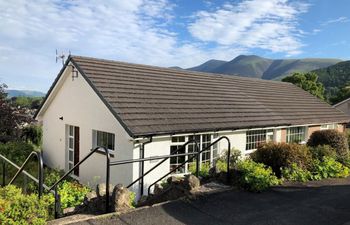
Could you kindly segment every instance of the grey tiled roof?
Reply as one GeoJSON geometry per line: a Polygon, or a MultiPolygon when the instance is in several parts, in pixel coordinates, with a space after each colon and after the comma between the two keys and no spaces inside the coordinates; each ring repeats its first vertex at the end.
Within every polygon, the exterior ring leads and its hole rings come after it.
{"type": "Polygon", "coordinates": [[[128,132],[132,137],[151,135],[207,131],[228,130],[274,126],[310,124],[317,124],[329,122],[349,122],[349,117],[301,89],[289,83],[270,81],[233,76],[195,72],[133,64],[76,56],[71,56],[70,60],[73,62],[128,132]]]}

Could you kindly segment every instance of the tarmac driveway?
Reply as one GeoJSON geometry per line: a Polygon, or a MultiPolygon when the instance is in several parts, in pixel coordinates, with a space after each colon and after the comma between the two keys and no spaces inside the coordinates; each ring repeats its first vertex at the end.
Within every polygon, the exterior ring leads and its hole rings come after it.
{"type": "Polygon", "coordinates": [[[184,200],[172,202],[152,207],[140,209],[120,216],[113,216],[109,218],[90,220],[76,224],[86,225],[113,224],[138,224],[142,225],[153,224],[196,224],[210,225],[208,224],[263,225],[335,225],[345,224],[350,225],[350,185],[344,184],[334,186],[310,187],[291,187],[275,188],[269,191],[262,193],[250,193],[238,190],[234,190],[203,196],[195,200],[184,200]]]}

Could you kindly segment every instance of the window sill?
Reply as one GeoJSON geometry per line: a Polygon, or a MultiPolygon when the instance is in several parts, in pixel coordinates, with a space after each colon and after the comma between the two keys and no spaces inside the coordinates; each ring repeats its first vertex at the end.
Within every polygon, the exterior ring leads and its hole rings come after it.
{"type": "MultiPolygon", "coordinates": [[[[98,150],[94,153],[97,153],[101,155],[106,155],[106,153],[104,151],[98,150]]],[[[112,158],[116,157],[114,156],[114,152],[109,151],[109,154],[111,158],[112,158]]]]}
{"type": "Polygon", "coordinates": [[[253,149],[251,150],[245,150],[244,155],[248,155],[252,153],[258,149],[253,149]]]}

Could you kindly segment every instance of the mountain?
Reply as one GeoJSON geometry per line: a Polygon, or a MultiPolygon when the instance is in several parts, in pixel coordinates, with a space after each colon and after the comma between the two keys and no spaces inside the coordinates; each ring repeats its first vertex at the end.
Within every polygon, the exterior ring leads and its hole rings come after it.
{"type": "Polygon", "coordinates": [[[186,70],[196,71],[205,72],[209,72],[213,71],[217,68],[221,66],[226,63],[227,63],[227,61],[217,60],[213,60],[215,59],[211,60],[210,60],[200,65],[195,67],[189,68],[186,70]]]}
{"type": "Polygon", "coordinates": [[[9,98],[14,97],[24,96],[25,97],[44,97],[45,95],[45,93],[37,91],[27,90],[6,90],[6,94],[7,93],[9,98]]]}
{"type": "Polygon", "coordinates": [[[316,58],[294,59],[271,59],[258,56],[254,55],[241,55],[230,61],[210,60],[198,66],[186,69],[188,70],[204,72],[219,73],[225,74],[259,78],[270,80],[279,80],[288,75],[294,72],[309,72],[309,71],[329,66],[340,62],[342,61],[338,59],[316,58]]]}
{"type": "Polygon", "coordinates": [[[318,69],[313,71],[311,71],[316,73],[319,77],[319,81],[325,86],[326,92],[326,96],[334,96],[339,90],[339,89],[345,85],[349,85],[350,79],[350,61],[344,61],[325,68],[318,69]]]}
{"type": "Polygon", "coordinates": [[[264,72],[265,71],[269,68],[273,61],[273,60],[253,55],[245,56],[242,55],[235,58],[231,61],[227,63],[223,64],[223,65],[216,69],[216,72],[226,74],[236,74],[243,75],[249,77],[261,78],[264,72]]]}
{"type": "Polygon", "coordinates": [[[338,59],[324,58],[307,58],[303,59],[294,59],[278,60],[274,60],[274,62],[270,67],[268,71],[265,71],[264,76],[263,74],[263,79],[275,79],[279,80],[286,76],[291,74],[295,72],[307,72],[321,68],[324,68],[335,64],[340,62],[342,61],[338,59]]]}
{"type": "Polygon", "coordinates": [[[178,66],[172,66],[174,67],[168,67],[171,69],[175,69],[182,70],[184,69],[178,66]]]}

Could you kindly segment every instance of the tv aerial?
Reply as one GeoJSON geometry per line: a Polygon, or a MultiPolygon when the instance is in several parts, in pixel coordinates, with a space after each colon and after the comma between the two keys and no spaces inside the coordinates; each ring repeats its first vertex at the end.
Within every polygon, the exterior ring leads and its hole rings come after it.
{"type": "MultiPolygon", "coordinates": [[[[66,55],[62,50],[61,54],[59,54],[57,48],[56,51],[56,64],[60,59],[62,63],[63,66],[65,63],[66,55]]],[[[69,56],[71,55],[71,51],[69,49],[69,53],[68,57],[69,56]]]]}

